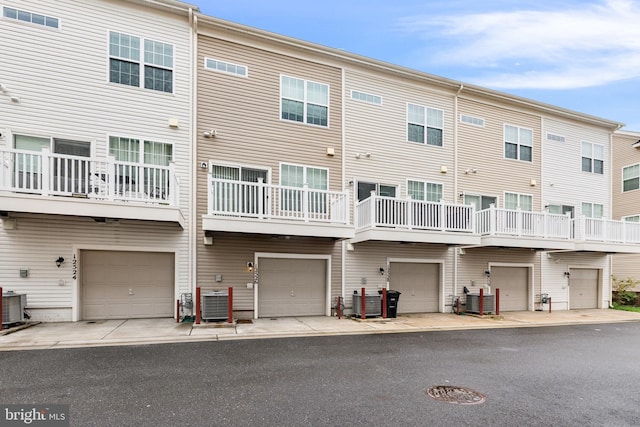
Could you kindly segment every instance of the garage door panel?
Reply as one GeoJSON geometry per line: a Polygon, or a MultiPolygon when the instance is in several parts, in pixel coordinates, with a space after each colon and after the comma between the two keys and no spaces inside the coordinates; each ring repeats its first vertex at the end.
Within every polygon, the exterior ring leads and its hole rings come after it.
{"type": "Polygon", "coordinates": [[[439,299],[440,265],[432,263],[406,263],[391,263],[390,270],[390,289],[398,291],[401,293],[398,303],[397,313],[414,313],[435,312],[439,312],[439,299]]]}
{"type": "Polygon", "coordinates": [[[260,258],[259,263],[258,312],[260,317],[308,316],[325,314],[326,296],[326,259],[290,259],[260,258]]]}
{"type": "Polygon", "coordinates": [[[82,251],[81,256],[81,291],[82,319],[99,319],[165,317],[173,317],[174,299],[174,254],[168,253],[111,251],[82,251]]]}
{"type": "Polygon", "coordinates": [[[528,267],[491,267],[491,284],[492,290],[500,288],[500,311],[524,311],[528,310],[529,275],[529,271],[528,267]]]}
{"type": "Polygon", "coordinates": [[[599,273],[599,269],[588,269],[584,268],[576,269],[570,269],[569,289],[570,297],[570,309],[583,309],[598,308],[598,295],[599,273]]]}

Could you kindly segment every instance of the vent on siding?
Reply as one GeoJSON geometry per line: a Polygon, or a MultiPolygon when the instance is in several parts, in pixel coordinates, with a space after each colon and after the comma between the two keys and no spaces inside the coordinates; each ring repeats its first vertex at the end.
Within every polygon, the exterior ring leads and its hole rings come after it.
{"type": "Polygon", "coordinates": [[[460,117],[460,122],[480,127],[484,127],[485,125],[485,120],[482,118],[462,114],[460,117]]]}
{"type": "Polygon", "coordinates": [[[559,142],[564,143],[565,141],[565,137],[560,135],[549,133],[547,133],[547,140],[559,142]]]}

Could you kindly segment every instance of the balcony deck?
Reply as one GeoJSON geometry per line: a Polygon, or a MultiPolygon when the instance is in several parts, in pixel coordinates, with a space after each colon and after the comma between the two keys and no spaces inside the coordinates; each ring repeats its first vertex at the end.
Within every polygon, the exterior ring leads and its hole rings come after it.
{"type": "Polygon", "coordinates": [[[295,187],[267,184],[263,182],[244,182],[224,179],[210,178],[208,182],[208,214],[203,216],[203,230],[212,231],[318,237],[325,237],[337,239],[345,239],[353,237],[354,231],[349,221],[349,191],[340,192],[324,190],[311,189],[307,187],[295,187]]]}
{"type": "Polygon", "coordinates": [[[179,183],[175,175],[174,164],[167,166],[145,165],[137,163],[115,161],[114,157],[96,158],[50,153],[46,148],[40,152],[0,148],[0,198],[2,211],[13,212],[83,216],[99,218],[133,219],[176,223],[184,228],[184,217],[179,208],[179,183]]]}

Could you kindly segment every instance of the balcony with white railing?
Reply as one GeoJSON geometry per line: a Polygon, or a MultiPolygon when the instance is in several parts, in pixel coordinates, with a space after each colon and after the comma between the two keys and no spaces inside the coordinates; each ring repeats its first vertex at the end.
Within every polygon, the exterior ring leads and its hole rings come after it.
{"type": "Polygon", "coordinates": [[[613,253],[640,253],[640,223],[600,218],[589,218],[581,216],[573,220],[573,237],[576,242],[576,249],[586,251],[595,251],[613,253]]]}
{"type": "Polygon", "coordinates": [[[116,161],[114,157],[98,158],[52,153],[46,148],[39,152],[0,147],[0,199],[2,203],[0,210],[21,212],[85,216],[104,218],[132,219],[175,222],[183,227],[184,219],[179,207],[179,183],[175,175],[175,165],[162,166],[116,161]]]}
{"type": "Polygon", "coordinates": [[[476,228],[481,237],[483,246],[524,247],[538,249],[565,249],[569,250],[574,248],[574,242],[572,238],[572,221],[570,215],[552,214],[546,211],[536,212],[517,209],[510,209],[496,208],[493,204],[487,209],[476,212],[476,228]]]}
{"type": "Polygon", "coordinates": [[[480,238],[475,232],[475,221],[474,208],[469,205],[450,204],[442,202],[429,202],[407,199],[379,196],[372,192],[369,198],[356,203],[354,216],[356,224],[356,237],[350,241],[356,243],[371,240],[396,241],[430,243],[473,245],[480,243],[480,238]]]}
{"type": "Polygon", "coordinates": [[[312,189],[307,186],[295,187],[268,184],[263,182],[247,182],[214,178],[210,176],[208,180],[208,212],[203,217],[203,230],[210,231],[322,237],[340,239],[353,237],[354,232],[349,220],[349,192],[312,189]]]}

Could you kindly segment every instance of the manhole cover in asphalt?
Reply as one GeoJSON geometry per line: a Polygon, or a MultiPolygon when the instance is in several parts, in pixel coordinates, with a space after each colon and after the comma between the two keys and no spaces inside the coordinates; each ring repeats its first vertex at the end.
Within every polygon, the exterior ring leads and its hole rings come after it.
{"type": "Polygon", "coordinates": [[[485,402],[486,398],[483,394],[468,388],[453,386],[440,385],[436,386],[432,386],[426,390],[426,394],[430,397],[436,400],[455,404],[470,405],[479,404],[485,402]]]}

